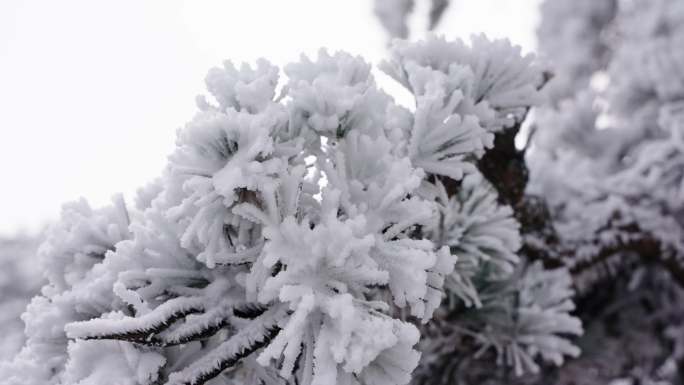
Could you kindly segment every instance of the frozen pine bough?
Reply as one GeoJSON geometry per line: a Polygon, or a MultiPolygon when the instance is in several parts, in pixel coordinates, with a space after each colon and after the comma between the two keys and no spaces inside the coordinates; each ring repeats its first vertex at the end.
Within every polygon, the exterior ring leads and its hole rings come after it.
{"type": "Polygon", "coordinates": [[[596,378],[586,379],[586,383],[607,383],[619,376],[624,383],[649,383],[672,384],[681,382],[684,359],[681,329],[684,313],[681,300],[684,285],[684,77],[684,3],[675,0],[595,1],[567,2],[563,0],[546,0],[543,7],[540,47],[560,75],[549,82],[555,98],[554,105],[538,110],[538,129],[530,156],[532,191],[545,196],[555,223],[559,258],[570,269],[582,303],[580,315],[586,320],[587,339],[597,346],[613,345],[611,350],[620,352],[620,361],[601,349],[585,350],[583,360],[594,360],[604,367],[596,378]],[[593,60],[576,60],[589,54],[594,51],[593,60]],[[636,345],[650,347],[646,349],[632,349],[636,345]]]}
{"type": "MultiPolygon", "coordinates": [[[[684,42],[684,7],[681,2],[668,0],[620,2],[619,6],[604,0],[613,13],[610,25],[604,28],[619,34],[620,38],[613,40],[608,62],[588,74],[595,80],[584,88],[572,93],[555,107],[539,111],[539,132],[535,139],[536,150],[531,155],[533,189],[546,197],[556,219],[556,224],[561,241],[575,250],[571,255],[565,255],[565,263],[584,274],[577,286],[588,287],[605,275],[597,267],[602,266],[609,277],[612,268],[617,268],[633,254],[667,265],[676,280],[684,283],[684,270],[680,267],[684,261],[684,183],[684,70],[684,53],[680,48],[684,42]],[[609,83],[607,88],[596,83],[609,83]]],[[[562,2],[548,0],[544,9],[551,10],[562,2]]],[[[563,66],[563,55],[554,59],[563,66]]],[[[550,19],[556,13],[550,13],[545,16],[550,19]]]]}
{"type": "MultiPolygon", "coordinates": [[[[64,330],[68,323],[98,317],[124,305],[112,289],[118,272],[129,266],[122,260],[115,261],[108,257],[119,242],[130,237],[128,212],[121,197],[116,196],[111,206],[96,210],[83,200],[65,205],[59,222],[50,229],[35,258],[29,259],[32,264],[39,263],[48,282],[41,290],[41,294],[33,298],[22,316],[25,326],[26,344],[12,361],[0,362],[0,377],[3,384],[8,384],[75,383],[62,378],[72,349],[64,330]]],[[[95,368],[101,372],[107,368],[95,368]]],[[[92,360],[92,354],[86,358],[92,360]]]]}
{"type": "Polygon", "coordinates": [[[517,375],[537,371],[543,363],[561,364],[565,357],[580,353],[568,337],[582,333],[580,321],[571,315],[573,293],[567,269],[548,270],[528,257],[517,210],[489,166],[501,138],[518,129],[530,107],[539,102],[543,76],[531,58],[506,41],[475,36],[470,44],[433,37],[418,43],[397,43],[383,69],[415,95],[415,110],[403,108],[375,84],[369,63],[348,54],[320,52],[315,59],[305,57],[281,71],[264,60],[237,68],[229,62],[210,71],[206,79],[210,97],[198,97],[199,113],[178,132],[177,144],[161,177],[142,189],[134,206],[117,197],[110,206],[94,210],[84,202],[68,205],[40,252],[49,282],[24,313],[28,342],[15,359],[0,366],[2,384],[270,384],[322,385],[436,383],[449,373],[445,370],[430,379],[424,369],[444,366],[452,353],[496,367],[509,368],[517,375]]]}

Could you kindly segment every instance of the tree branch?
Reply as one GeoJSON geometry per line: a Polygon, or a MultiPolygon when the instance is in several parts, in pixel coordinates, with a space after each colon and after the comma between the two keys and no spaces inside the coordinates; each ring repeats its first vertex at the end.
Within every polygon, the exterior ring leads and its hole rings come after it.
{"type": "MultiPolygon", "coordinates": [[[[520,123],[496,134],[493,148],[487,151],[477,164],[479,170],[498,192],[500,203],[509,205],[513,208],[516,219],[521,223],[521,231],[524,241],[521,252],[533,260],[541,260],[547,268],[569,267],[573,277],[605,261],[615,254],[629,252],[637,254],[639,258],[649,263],[657,262],[667,269],[679,284],[684,288],[684,267],[674,258],[668,258],[663,256],[676,254],[675,250],[668,252],[657,238],[641,229],[635,223],[629,226],[630,236],[628,241],[618,241],[606,246],[599,241],[600,235],[588,240],[583,244],[567,244],[558,236],[548,206],[543,198],[525,193],[528,181],[528,170],[525,160],[525,149],[519,151],[515,146],[515,138],[520,129],[520,123]],[[570,265],[577,250],[590,245],[599,248],[594,257],[574,265],[570,265]]],[[[457,186],[453,184],[447,186],[451,194],[457,186]]]]}

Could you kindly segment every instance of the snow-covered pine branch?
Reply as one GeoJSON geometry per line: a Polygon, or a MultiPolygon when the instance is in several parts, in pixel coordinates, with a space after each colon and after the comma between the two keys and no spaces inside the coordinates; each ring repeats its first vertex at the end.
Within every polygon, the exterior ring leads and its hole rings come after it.
{"type": "MultiPolygon", "coordinates": [[[[474,313],[494,299],[509,305],[510,290],[482,297],[479,289],[512,281],[514,293],[531,311],[527,325],[533,332],[548,306],[553,306],[554,316],[576,326],[578,321],[568,314],[572,306],[548,305],[543,296],[524,294],[517,284],[519,227],[512,210],[499,201],[494,190],[478,171],[478,162],[493,145],[494,135],[523,121],[527,110],[538,101],[541,74],[531,58],[506,41],[475,36],[471,44],[432,37],[417,44],[397,43],[383,68],[415,94],[415,112],[401,107],[375,84],[369,63],[348,54],[320,52],[316,59],[306,57],[285,67],[286,81],[280,82],[280,70],[262,59],[255,66],[226,64],[210,71],[206,79],[210,97],[198,97],[199,112],[178,134],[176,147],[161,178],[142,189],[135,209],[115,200],[115,206],[93,211],[84,203],[69,207],[43,248],[51,282],[33,302],[27,314],[29,342],[20,356],[1,370],[11,384],[193,384],[213,383],[330,385],[339,384],[407,384],[422,355],[414,348],[435,312],[450,313],[469,305],[474,313]],[[87,354],[99,346],[107,352],[100,357],[87,354]],[[440,309],[440,301],[450,289],[449,304],[440,309]]],[[[544,328],[524,341],[509,337],[506,344],[528,346],[524,367],[533,370],[535,354],[558,363],[563,355],[577,352],[559,333],[578,332],[577,327],[544,328]]],[[[533,282],[546,276],[544,270],[533,269],[527,278],[533,282]]],[[[519,360],[502,362],[520,367],[519,360]]]]}
{"type": "MultiPolygon", "coordinates": [[[[539,134],[535,139],[536,150],[530,158],[533,192],[544,195],[554,214],[564,263],[578,273],[578,287],[585,289],[621,268],[610,262],[635,253],[648,261],[658,261],[666,266],[677,280],[684,283],[684,230],[681,219],[683,190],[684,150],[682,146],[684,81],[684,73],[679,69],[684,60],[680,47],[684,37],[684,8],[676,1],[636,1],[628,4],[605,0],[574,7],[573,19],[605,30],[602,34],[619,33],[620,39],[602,42],[611,46],[597,62],[579,72],[587,79],[593,76],[595,83],[576,81],[585,86],[564,96],[556,105],[539,111],[539,134]],[[610,81],[610,87],[603,89],[594,84],[610,81]]],[[[563,13],[563,22],[557,22],[564,2],[548,0],[543,8],[548,25],[557,24],[548,31],[549,46],[554,38],[552,31],[568,38],[575,27],[563,13]]],[[[573,64],[553,47],[561,46],[554,42],[552,47],[541,46],[556,63],[559,73],[581,76],[564,68],[573,64]]],[[[586,45],[582,35],[576,32],[566,46],[586,45]]],[[[549,85],[556,88],[562,87],[563,79],[553,79],[549,85]]]]}
{"type": "Polygon", "coordinates": [[[661,350],[657,357],[642,355],[628,366],[590,351],[574,368],[603,361],[604,368],[589,383],[605,383],[619,375],[625,381],[681,383],[681,373],[662,367],[665,356],[670,367],[682,367],[681,342],[670,344],[668,335],[658,325],[660,314],[668,314],[664,324],[681,325],[683,311],[679,305],[668,309],[666,305],[684,285],[684,187],[682,134],[684,130],[684,81],[682,45],[684,41],[684,4],[675,0],[581,1],[546,0],[542,8],[542,25],[539,31],[541,53],[548,56],[554,76],[549,85],[549,106],[537,110],[538,127],[528,159],[531,171],[530,191],[545,197],[556,232],[553,263],[570,268],[580,304],[578,313],[594,331],[587,338],[590,344],[604,346],[612,337],[595,334],[609,322],[615,351],[625,350],[635,329],[646,330],[640,339],[648,338],[650,342],[638,342],[653,351],[661,350]],[[610,320],[595,311],[612,308],[610,320]],[[639,303],[624,300],[639,293],[639,303]],[[646,319],[639,327],[629,318],[646,319]],[[659,316],[639,316],[653,313],[659,316]]]}

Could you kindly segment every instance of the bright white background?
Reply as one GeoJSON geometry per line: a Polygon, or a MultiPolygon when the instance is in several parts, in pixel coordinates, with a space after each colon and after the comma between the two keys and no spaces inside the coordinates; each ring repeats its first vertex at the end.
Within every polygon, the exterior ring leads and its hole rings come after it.
{"type": "MultiPolygon", "coordinates": [[[[173,145],[176,131],[194,112],[194,97],[203,91],[203,78],[207,70],[227,59],[239,62],[264,57],[279,65],[297,59],[300,52],[315,53],[320,46],[359,54],[376,64],[385,54],[386,35],[372,15],[372,0],[163,0],[153,1],[131,0],[0,0],[0,234],[34,231],[46,222],[55,219],[63,202],[85,197],[95,206],[106,203],[114,192],[124,192],[129,199],[137,188],[159,174],[173,145]]],[[[493,37],[508,37],[527,51],[533,50],[538,0],[453,0],[437,31],[449,37],[466,37],[472,33],[484,32],[493,37]]],[[[426,22],[427,0],[417,0],[418,6],[412,22],[414,32],[420,31],[426,22]]]]}

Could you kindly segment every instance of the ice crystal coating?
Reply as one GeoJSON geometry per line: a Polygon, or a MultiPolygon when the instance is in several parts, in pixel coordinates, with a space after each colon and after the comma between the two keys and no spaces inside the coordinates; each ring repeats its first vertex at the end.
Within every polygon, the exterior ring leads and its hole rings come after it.
{"type": "MultiPolygon", "coordinates": [[[[422,355],[415,348],[423,330],[436,312],[451,311],[440,306],[446,290],[452,303],[459,301],[484,306],[477,277],[487,276],[486,282],[513,280],[520,241],[517,223],[509,207],[501,205],[477,169],[477,162],[493,145],[494,133],[521,121],[538,96],[539,69],[506,41],[490,41],[479,35],[471,45],[434,38],[414,46],[398,42],[387,70],[415,94],[416,111],[401,108],[375,84],[369,63],[348,54],[320,51],[315,59],[306,57],[285,67],[286,79],[278,96],[280,70],[263,60],[238,68],[229,62],[210,71],[205,81],[212,98],[198,97],[199,112],[177,135],[176,147],[161,178],[140,191],[135,210],[117,198],[113,206],[93,211],[84,201],[65,207],[62,222],[55,227],[41,250],[49,269],[49,284],[26,312],[28,343],[15,361],[4,366],[1,375],[13,384],[111,383],[132,384],[203,384],[211,381],[246,384],[408,384],[422,355]]],[[[563,325],[530,332],[527,341],[508,340],[509,346],[527,345],[526,369],[537,355],[557,363],[564,354],[575,354],[571,344],[556,334],[577,331],[563,325]],[[558,342],[558,350],[544,342],[558,342]]],[[[564,307],[531,290],[519,292],[525,306],[575,322],[564,307]]],[[[546,317],[533,314],[528,326],[546,317]]]]}
{"type": "MultiPolygon", "coordinates": [[[[382,63],[382,69],[415,93],[419,93],[425,86],[412,79],[420,75],[412,74],[411,62],[420,68],[427,69],[446,75],[446,85],[449,94],[458,88],[465,96],[463,102],[457,107],[460,114],[476,116],[487,130],[495,132],[521,121],[529,107],[537,104],[541,101],[538,90],[543,80],[541,70],[534,64],[532,55],[521,56],[521,47],[512,45],[506,39],[489,41],[484,35],[474,35],[470,46],[459,40],[451,41],[431,35],[424,41],[416,43],[396,41],[392,53],[392,59],[382,63]]],[[[420,76],[423,81],[434,76],[420,76]]]]}
{"type": "Polygon", "coordinates": [[[12,362],[0,364],[0,370],[8,384],[34,384],[61,383],[66,375],[65,365],[71,360],[65,326],[71,322],[97,317],[123,306],[112,290],[118,272],[126,266],[111,256],[119,242],[130,237],[128,212],[121,196],[114,196],[112,205],[95,211],[83,200],[64,206],[61,221],[53,226],[38,252],[49,282],[43,287],[41,296],[34,297],[22,317],[26,325],[27,343],[12,362]]]}
{"type": "MultiPolygon", "coordinates": [[[[515,302],[513,314],[501,314],[499,309],[507,309],[509,306],[502,306],[501,299],[491,299],[483,304],[483,308],[490,310],[479,312],[486,317],[492,317],[492,322],[485,323],[489,326],[476,337],[484,349],[490,347],[497,351],[499,360],[503,360],[511,364],[518,375],[527,372],[539,372],[539,366],[533,359],[538,355],[559,366],[564,362],[564,356],[576,357],[581,353],[579,349],[561,335],[579,335],[583,332],[580,320],[567,313],[575,309],[571,299],[574,294],[571,277],[566,269],[546,270],[537,262],[523,269],[505,284],[517,286],[514,295],[506,300],[515,302]]],[[[482,294],[486,297],[487,289],[482,294]]]]}
{"type": "Polygon", "coordinates": [[[440,240],[440,244],[449,246],[453,253],[459,256],[456,273],[447,278],[446,286],[448,293],[457,296],[468,305],[482,305],[472,281],[475,274],[481,274],[484,265],[488,265],[493,276],[506,277],[510,275],[519,261],[518,251],[521,245],[518,222],[513,218],[513,212],[510,207],[497,204],[497,195],[494,190],[480,174],[471,174],[464,179],[460,191],[456,194],[449,197],[443,185],[438,185],[436,191],[439,204],[439,215],[429,229],[432,238],[440,240]]]}

